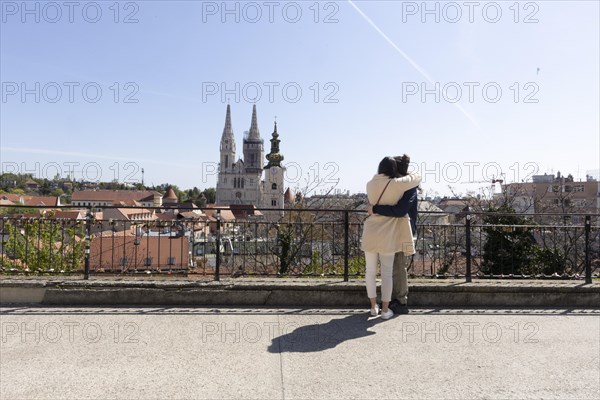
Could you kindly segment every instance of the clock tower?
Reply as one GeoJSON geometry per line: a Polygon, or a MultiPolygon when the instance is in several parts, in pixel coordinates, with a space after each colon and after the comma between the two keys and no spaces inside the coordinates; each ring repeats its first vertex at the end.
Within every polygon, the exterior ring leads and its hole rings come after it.
{"type": "MultiPolygon", "coordinates": [[[[270,153],[265,156],[269,163],[264,168],[265,172],[264,187],[264,208],[275,208],[284,209],[284,175],[285,169],[281,164],[284,158],[280,152],[279,145],[280,142],[277,130],[277,122],[274,123],[274,131],[270,140],[271,144],[271,148],[270,153]]],[[[278,214],[283,217],[283,210],[278,214]]]]}

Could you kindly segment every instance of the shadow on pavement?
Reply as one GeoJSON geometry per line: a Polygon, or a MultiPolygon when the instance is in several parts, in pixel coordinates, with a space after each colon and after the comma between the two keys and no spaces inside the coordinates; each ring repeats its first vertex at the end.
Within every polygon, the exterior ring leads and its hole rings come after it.
{"type": "Polygon", "coordinates": [[[342,343],[349,340],[360,338],[376,334],[368,329],[379,323],[385,321],[380,318],[373,318],[366,312],[362,314],[353,314],[341,319],[333,319],[327,323],[307,325],[298,327],[290,332],[274,338],[267,350],[272,353],[291,352],[318,352],[333,348],[342,343]]]}

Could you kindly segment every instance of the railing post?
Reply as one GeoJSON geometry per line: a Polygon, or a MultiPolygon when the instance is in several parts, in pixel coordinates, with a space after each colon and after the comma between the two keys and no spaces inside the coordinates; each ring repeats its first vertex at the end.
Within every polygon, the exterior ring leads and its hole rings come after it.
{"type": "Polygon", "coordinates": [[[217,219],[216,226],[216,242],[215,240],[216,248],[216,254],[215,271],[215,275],[214,280],[219,282],[220,278],[220,261],[221,263],[220,257],[221,231],[221,210],[218,208],[216,218],[217,219]]]}
{"type": "Polygon", "coordinates": [[[471,272],[471,218],[471,214],[467,212],[466,217],[466,223],[465,227],[466,231],[466,272],[465,276],[467,284],[472,281],[471,272]]]}
{"type": "Polygon", "coordinates": [[[585,218],[585,284],[592,284],[591,267],[590,241],[591,225],[591,216],[587,215],[585,218]]]}
{"type": "Polygon", "coordinates": [[[91,210],[87,209],[86,213],[85,236],[85,253],[84,276],[84,280],[88,280],[90,272],[90,242],[91,220],[91,210]]]}
{"type": "Polygon", "coordinates": [[[349,211],[345,209],[344,214],[344,282],[348,282],[349,278],[349,267],[348,263],[349,251],[349,211]]]}

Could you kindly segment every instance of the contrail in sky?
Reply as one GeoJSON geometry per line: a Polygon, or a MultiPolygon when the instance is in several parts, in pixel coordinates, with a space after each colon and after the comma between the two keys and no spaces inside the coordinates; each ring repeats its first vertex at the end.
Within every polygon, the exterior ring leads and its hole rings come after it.
{"type": "MultiPolygon", "coordinates": [[[[419,65],[408,55],[393,42],[373,21],[373,20],[364,13],[352,0],[348,0],[348,3],[371,25],[392,47],[432,85],[436,85],[434,79],[419,65]]],[[[479,128],[479,124],[477,122],[461,105],[457,103],[453,103],[469,120],[476,128],[479,128]]]]}

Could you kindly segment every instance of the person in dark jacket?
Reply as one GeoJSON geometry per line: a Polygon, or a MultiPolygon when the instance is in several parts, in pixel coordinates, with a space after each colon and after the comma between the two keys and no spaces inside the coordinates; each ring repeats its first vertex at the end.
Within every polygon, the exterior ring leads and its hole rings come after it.
{"type": "MultiPolygon", "coordinates": [[[[405,314],[409,312],[407,304],[408,300],[408,278],[407,274],[408,256],[401,252],[395,253],[393,272],[393,279],[392,300],[388,306],[397,314],[405,314]]],[[[406,191],[400,200],[396,205],[377,205],[370,208],[369,213],[377,214],[390,217],[403,217],[407,215],[410,217],[410,224],[414,241],[417,236],[416,222],[418,217],[417,196],[417,187],[406,191]]],[[[410,157],[406,155],[395,157],[400,175],[404,176],[408,174],[408,169],[410,162],[410,157]]]]}

